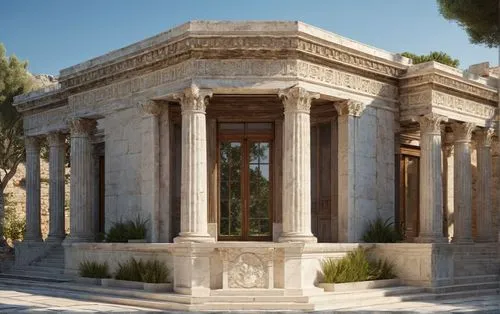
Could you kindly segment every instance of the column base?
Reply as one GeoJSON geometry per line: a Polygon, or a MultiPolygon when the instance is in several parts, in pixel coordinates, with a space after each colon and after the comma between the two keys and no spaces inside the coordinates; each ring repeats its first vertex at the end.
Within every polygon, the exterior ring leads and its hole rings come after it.
{"type": "Polygon", "coordinates": [[[449,242],[447,237],[442,236],[430,235],[421,235],[423,236],[416,237],[413,242],[416,243],[447,243],[449,242]]]}
{"type": "Polygon", "coordinates": [[[306,234],[288,233],[282,233],[278,239],[278,242],[282,243],[283,242],[292,242],[313,243],[317,243],[317,239],[314,235],[310,234],[310,235],[306,234]]]}
{"type": "Polygon", "coordinates": [[[38,243],[43,242],[41,235],[25,235],[23,241],[23,242],[28,243],[38,243]]]}
{"type": "Polygon", "coordinates": [[[47,237],[46,242],[51,243],[60,243],[65,240],[65,235],[50,235],[49,233],[48,239],[47,237]]]}
{"type": "Polygon", "coordinates": [[[87,235],[81,236],[71,236],[71,234],[64,238],[64,239],[62,242],[67,244],[85,242],[95,242],[95,237],[93,236],[85,236],[87,235]]]}
{"type": "Polygon", "coordinates": [[[451,243],[458,244],[473,244],[474,242],[475,241],[471,238],[461,238],[453,237],[451,241],[451,243]]]}
{"type": "Polygon", "coordinates": [[[174,243],[187,243],[191,242],[198,243],[215,243],[215,239],[207,233],[208,234],[204,234],[184,233],[180,233],[179,236],[175,237],[173,240],[174,243]]]}

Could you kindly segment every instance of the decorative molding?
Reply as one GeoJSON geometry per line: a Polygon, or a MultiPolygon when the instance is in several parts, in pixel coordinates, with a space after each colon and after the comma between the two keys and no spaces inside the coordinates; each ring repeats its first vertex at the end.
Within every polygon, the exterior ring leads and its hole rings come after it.
{"type": "Polygon", "coordinates": [[[366,106],[364,103],[352,100],[343,100],[345,101],[340,101],[335,103],[335,107],[337,111],[339,116],[347,115],[356,117],[360,117],[364,110],[365,110],[366,106]]]}
{"type": "Polygon", "coordinates": [[[140,113],[144,116],[149,116],[154,115],[152,116],[157,116],[161,113],[162,109],[158,102],[150,99],[142,99],[137,102],[136,106],[140,113]]]}
{"type": "Polygon", "coordinates": [[[460,142],[470,142],[472,137],[472,133],[476,127],[477,126],[473,123],[466,122],[462,123],[458,122],[453,122],[451,125],[453,132],[454,141],[455,143],[460,142]]]}
{"type": "Polygon", "coordinates": [[[477,143],[478,147],[491,147],[493,142],[493,138],[495,134],[495,129],[490,127],[490,128],[481,129],[475,132],[475,140],[477,143]]]}
{"type": "Polygon", "coordinates": [[[444,116],[433,113],[431,113],[418,117],[418,121],[420,125],[421,136],[423,132],[424,133],[436,133],[440,134],[441,132],[441,123],[443,122],[447,122],[448,118],[444,116]]]}
{"type": "Polygon", "coordinates": [[[47,135],[47,139],[49,146],[50,147],[63,146],[65,142],[66,136],[66,135],[59,132],[52,132],[47,135]]]}
{"type": "Polygon", "coordinates": [[[301,112],[309,114],[310,113],[311,101],[320,97],[320,93],[312,93],[301,87],[293,87],[286,90],[280,90],[278,94],[284,105],[284,112],[301,112]]]}
{"type": "Polygon", "coordinates": [[[495,115],[495,108],[491,106],[480,103],[463,98],[447,94],[442,92],[436,91],[432,91],[432,106],[438,107],[462,113],[466,115],[473,115],[478,117],[482,119],[489,120],[493,119],[495,115]]]}
{"type": "Polygon", "coordinates": [[[197,85],[192,84],[189,88],[184,89],[183,93],[176,93],[171,96],[175,99],[179,101],[181,105],[181,109],[182,113],[188,112],[192,112],[205,113],[209,100],[213,94],[211,90],[200,90],[197,85]]]}
{"type": "Polygon", "coordinates": [[[70,126],[71,133],[71,137],[88,136],[95,130],[97,123],[95,120],[89,119],[75,118],[77,119],[74,119],[69,122],[70,126]]]}

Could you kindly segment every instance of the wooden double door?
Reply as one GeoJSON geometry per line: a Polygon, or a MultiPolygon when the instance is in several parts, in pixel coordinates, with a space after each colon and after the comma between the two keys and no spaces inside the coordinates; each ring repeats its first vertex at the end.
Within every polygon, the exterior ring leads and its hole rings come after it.
{"type": "Polygon", "coordinates": [[[272,165],[273,123],[221,123],[219,127],[218,145],[219,155],[219,240],[272,240],[272,165]]]}

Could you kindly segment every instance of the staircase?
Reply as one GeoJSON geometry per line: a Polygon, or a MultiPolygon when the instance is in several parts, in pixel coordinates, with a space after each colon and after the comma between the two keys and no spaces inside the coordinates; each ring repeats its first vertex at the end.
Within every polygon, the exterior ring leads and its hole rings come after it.
{"type": "Polygon", "coordinates": [[[48,282],[67,282],[72,280],[73,278],[64,274],[64,248],[61,246],[56,246],[46,253],[48,254],[25,266],[16,266],[4,273],[0,273],[0,281],[4,281],[6,279],[13,279],[48,282]]]}

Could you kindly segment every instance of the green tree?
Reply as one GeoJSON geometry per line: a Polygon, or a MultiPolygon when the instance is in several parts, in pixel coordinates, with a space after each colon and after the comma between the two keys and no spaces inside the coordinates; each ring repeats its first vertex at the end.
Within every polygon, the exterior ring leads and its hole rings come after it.
{"type": "Polygon", "coordinates": [[[426,55],[418,55],[408,52],[403,52],[401,55],[408,58],[413,60],[413,64],[417,64],[432,61],[434,61],[447,65],[457,68],[459,65],[459,61],[458,59],[454,59],[446,53],[433,51],[426,55]]]}
{"type": "Polygon", "coordinates": [[[27,62],[18,60],[14,55],[7,57],[5,47],[0,42],[0,243],[3,238],[3,226],[5,207],[4,191],[10,179],[15,175],[18,166],[25,158],[22,120],[21,116],[13,106],[13,100],[15,96],[28,91],[34,85],[30,75],[27,71],[27,62]]]}
{"type": "Polygon", "coordinates": [[[499,27],[500,23],[499,17],[500,9],[500,0],[437,0],[440,12],[445,19],[456,21],[460,26],[464,28],[469,36],[470,41],[475,44],[483,44],[491,48],[500,46],[500,31],[499,27]]]}

